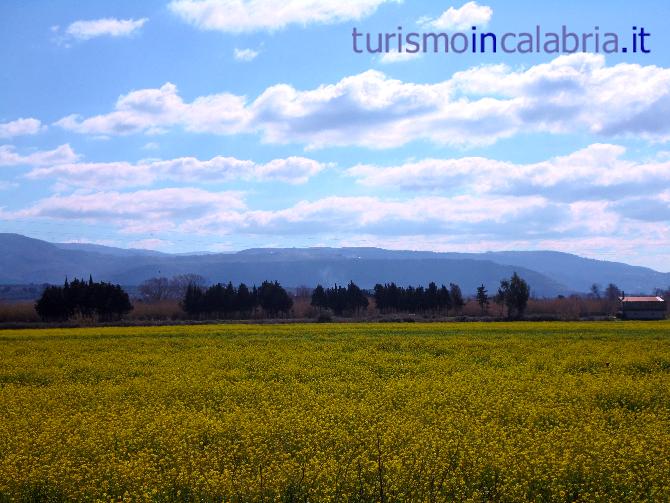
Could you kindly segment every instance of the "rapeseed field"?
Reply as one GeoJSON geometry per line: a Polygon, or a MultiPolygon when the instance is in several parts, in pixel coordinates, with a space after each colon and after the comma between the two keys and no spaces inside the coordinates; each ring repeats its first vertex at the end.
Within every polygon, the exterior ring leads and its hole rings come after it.
{"type": "Polygon", "coordinates": [[[670,501],[670,323],[501,323],[241,325],[0,331],[0,501],[262,501],[343,502],[536,501],[670,501]]]}

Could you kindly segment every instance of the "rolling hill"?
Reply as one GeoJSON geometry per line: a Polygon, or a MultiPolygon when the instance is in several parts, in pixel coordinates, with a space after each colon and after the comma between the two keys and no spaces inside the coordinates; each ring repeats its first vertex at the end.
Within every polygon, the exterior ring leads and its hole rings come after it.
{"type": "Polygon", "coordinates": [[[133,286],[151,277],[191,273],[201,274],[211,282],[227,282],[257,284],[267,279],[276,280],[289,287],[342,284],[352,280],[364,288],[371,288],[375,283],[395,281],[398,285],[457,282],[465,293],[472,293],[482,282],[491,291],[496,291],[500,278],[509,277],[515,270],[528,281],[535,296],[544,297],[588,291],[591,284],[596,283],[605,286],[612,281],[627,292],[648,292],[670,285],[670,274],[621,263],[593,260],[565,253],[546,251],[470,253],[441,253],[418,251],[400,251],[371,248],[307,248],[251,249],[235,253],[215,254],[169,254],[144,250],[125,249],[89,244],[65,244],[51,243],[16,234],[0,234],[0,284],[61,283],[65,277],[87,277],[90,273],[97,279],[133,286]]]}

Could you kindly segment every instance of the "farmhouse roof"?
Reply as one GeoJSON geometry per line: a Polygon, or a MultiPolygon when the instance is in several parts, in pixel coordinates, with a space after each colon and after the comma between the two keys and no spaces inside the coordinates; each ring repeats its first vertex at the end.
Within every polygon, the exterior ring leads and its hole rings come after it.
{"type": "Polygon", "coordinates": [[[664,302],[663,298],[656,296],[627,296],[621,298],[621,302],[664,302]]]}

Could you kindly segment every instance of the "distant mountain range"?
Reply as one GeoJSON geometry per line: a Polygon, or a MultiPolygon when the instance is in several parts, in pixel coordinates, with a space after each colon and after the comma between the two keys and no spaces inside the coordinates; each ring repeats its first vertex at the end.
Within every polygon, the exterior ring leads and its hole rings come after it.
{"type": "Polygon", "coordinates": [[[442,253],[419,251],[396,251],[373,248],[307,248],[251,249],[235,253],[215,254],[169,254],[153,251],[116,248],[91,244],[51,243],[16,234],[0,234],[0,284],[61,283],[65,277],[88,277],[90,273],[96,279],[134,287],[150,277],[194,273],[202,275],[210,282],[227,282],[257,284],[265,280],[277,280],[286,287],[345,284],[352,280],[363,288],[372,288],[375,283],[394,281],[400,285],[457,282],[466,294],[471,294],[482,282],[492,292],[497,290],[500,279],[511,276],[515,271],[528,281],[535,296],[548,297],[564,294],[587,292],[593,283],[605,286],[611,282],[628,293],[644,293],[670,286],[670,274],[621,263],[589,259],[566,253],[547,251],[468,253],[442,253]]]}

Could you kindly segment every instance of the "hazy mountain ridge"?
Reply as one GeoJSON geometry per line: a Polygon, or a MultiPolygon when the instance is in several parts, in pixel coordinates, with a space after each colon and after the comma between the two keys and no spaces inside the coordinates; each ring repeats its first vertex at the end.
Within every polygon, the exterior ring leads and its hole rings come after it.
{"type": "Polygon", "coordinates": [[[87,243],[52,243],[55,247],[65,250],[71,250],[92,252],[117,256],[121,257],[144,256],[170,256],[168,254],[161,252],[150,250],[131,248],[127,249],[114,247],[103,245],[87,243]]]}
{"type": "Polygon", "coordinates": [[[362,287],[371,288],[375,283],[395,281],[400,284],[426,284],[431,281],[442,283],[456,282],[469,294],[482,282],[493,292],[501,279],[516,271],[529,281],[535,296],[549,296],[587,291],[593,282],[605,286],[611,281],[627,292],[650,292],[670,285],[670,274],[621,263],[588,259],[566,253],[546,251],[469,253],[444,253],[420,251],[399,251],[374,248],[299,248],[251,249],[233,253],[211,254],[170,254],[145,250],[124,249],[84,243],[54,244],[16,234],[0,234],[0,284],[59,283],[66,277],[93,275],[97,279],[129,285],[136,285],[153,276],[169,276],[185,273],[201,274],[212,282],[225,281],[259,283],[266,279],[278,280],[287,287],[326,285],[354,281],[362,287]]]}

